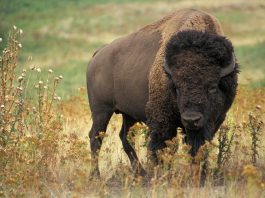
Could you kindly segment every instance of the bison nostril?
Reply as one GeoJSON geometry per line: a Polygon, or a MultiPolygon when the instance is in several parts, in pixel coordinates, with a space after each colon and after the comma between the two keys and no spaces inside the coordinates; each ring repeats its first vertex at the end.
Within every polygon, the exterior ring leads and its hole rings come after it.
{"type": "Polygon", "coordinates": [[[203,115],[201,113],[195,112],[185,112],[181,115],[182,121],[185,127],[192,128],[198,128],[202,127],[203,123],[203,115]]]}

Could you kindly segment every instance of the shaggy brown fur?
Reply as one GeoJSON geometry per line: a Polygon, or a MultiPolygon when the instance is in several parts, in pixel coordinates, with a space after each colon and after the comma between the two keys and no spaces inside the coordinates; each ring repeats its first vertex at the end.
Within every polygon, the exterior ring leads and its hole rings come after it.
{"type": "Polygon", "coordinates": [[[211,140],[214,134],[224,120],[225,115],[235,96],[237,83],[237,67],[226,76],[220,78],[222,68],[226,68],[233,56],[233,48],[230,42],[223,37],[223,33],[217,20],[209,14],[195,10],[181,10],[167,16],[161,20],[145,27],[136,32],[115,41],[95,53],[88,67],[87,74],[87,86],[93,121],[93,125],[89,135],[93,159],[97,159],[97,152],[100,148],[103,139],[97,138],[99,132],[105,131],[109,120],[113,112],[122,113],[123,117],[123,123],[120,136],[124,149],[137,172],[143,175],[144,171],[133,148],[128,144],[127,133],[130,127],[137,121],[143,121],[149,126],[151,138],[149,148],[152,152],[154,160],[156,160],[156,150],[166,147],[164,141],[175,136],[177,127],[182,127],[186,135],[185,141],[192,146],[191,154],[194,156],[200,146],[206,140],[211,140]],[[184,117],[191,111],[193,117],[200,115],[200,129],[191,129],[184,126],[184,117]],[[218,109],[212,108],[218,105],[218,109]]]}
{"type": "MultiPolygon", "coordinates": [[[[162,65],[164,64],[166,43],[167,44],[172,36],[177,34],[179,32],[187,30],[194,30],[203,32],[207,32],[223,36],[223,32],[218,21],[212,16],[206,13],[200,11],[194,10],[182,10],[167,17],[156,23],[146,27],[143,29],[150,29],[159,31],[162,35],[161,43],[160,48],[158,52],[150,72],[149,81],[149,100],[146,107],[146,111],[150,127],[152,124],[154,129],[158,134],[155,135],[157,139],[161,138],[159,134],[167,136],[161,139],[168,139],[173,138],[170,136],[175,136],[175,127],[170,124],[177,120],[176,117],[180,117],[170,109],[175,109],[170,102],[170,94],[167,88],[167,77],[163,69],[162,65]],[[169,131],[173,131],[170,134],[169,131]]],[[[159,147],[157,144],[157,148],[162,148],[165,146],[163,142],[160,141],[161,145],[159,147]]],[[[181,125],[180,123],[176,123],[177,126],[181,125]]]]}
{"type": "Polygon", "coordinates": [[[165,147],[164,141],[170,139],[176,135],[175,131],[177,126],[185,129],[186,137],[186,142],[192,146],[191,155],[195,155],[199,147],[203,144],[205,140],[212,140],[215,133],[224,119],[227,111],[230,107],[236,93],[237,79],[237,65],[234,70],[235,71],[222,78],[218,83],[220,70],[228,65],[231,61],[233,54],[233,48],[230,42],[224,37],[207,32],[200,32],[191,30],[182,31],[172,36],[165,49],[165,61],[170,73],[165,72],[165,86],[163,91],[161,91],[161,86],[158,93],[160,97],[157,103],[152,103],[155,101],[150,99],[147,105],[148,119],[148,125],[153,133],[153,137],[150,146],[151,151],[165,147]],[[205,121],[204,127],[200,130],[188,130],[180,124],[181,116],[186,111],[193,111],[202,113],[205,121]],[[218,93],[214,95],[205,93],[205,88],[216,83],[222,92],[218,93]],[[165,100],[162,107],[157,115],[153,111],[158,109],[156,104],[161,104],[161,98],[165,100]],[[223,86],[228,84],[230,86],[223,86]]]}
{"type": "Polygon", "coordinates": [[[194,10],[182,10],[178,12],[169,16],[155,24],[145,27],[147,28],[151,27],[157,29],[162,35],[161,44],[155,60],[151,69],[149,79],[149,99],[147,107],[147,112],[158,120],[162,121],[165,117],[163,109],[167,109],[167,107],[163,107],[168,104],[167,103],[169,97],[166,84],[167,80],[164,70],[162,66],[164,63],[165,52],[166,44],[169,42],[170,38],[178,32],[186,30],[194,30],[206,32],[213,32],[221,35],[223,34],[219,25],[216,19],[203,12],[194,10]]]}

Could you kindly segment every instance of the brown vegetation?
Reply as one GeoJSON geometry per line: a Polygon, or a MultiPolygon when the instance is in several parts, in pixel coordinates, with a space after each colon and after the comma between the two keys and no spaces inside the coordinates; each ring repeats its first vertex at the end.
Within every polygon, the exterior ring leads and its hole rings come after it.
{"type": "MultiPolygon", "coordinates": [[[[16,73],[18,51],[22,45],[17,40],[21,32],[16,28],[10,34],[9,43],[0,58],[0,74],[1,78],[0,91],[0,190],[0,196],[7,197],[19,196],[32,197],[61,197],[72,196],[78,197],[82,196],[93,197],[117,196],[122,197],[126,196],[133,197],[164,197],[165,193],[170,197],[263,197],[265,193],[265,155],[264,126],[265,92],[264,88],[255,89],[251,90],[245,87],[240,87],[235,103],[229,113],[226,122],[220,130],[215,139],[200,150],[196,160],[204,159],[200,166],[191,164],[192,159],[188,154],[189,147],[183,145],[181,135],[167,143],[171,149],[165,149],[160,155],[166,163],[161,167],[157,168],[149,182],[145,182],[142,178],[134,178],[129,166],[128,160],[121,149],[118,137],[118,132],[120,128],[120,117],[113,117],[105,139],[103,143],[103,148],[100,154],[100,168],[104,174],[100,180],[89,176],[90,162],[88,143],[88,139],[83,135],[87,133],[91,121],[88,115],[89,110],[85,105],[87,101],[82,89],[80,95],[68,101],[59,101],[60,97],[56,96],[56,88],[62,77],[53,76],[52,71],[47,72],[47,79],[38,79],[34,84],[29,76],[38,75],[41,69],[33,68],[16,73]],[[201,172],[206,179],[205,187],[199,188],[201,172]],[[171,170],[167,170],[170,164],[171,170]]],[[[140,159],[148,171],[148,163],[146,159],[145,135],[148,128],[137,123],[130,131],[131,136],[140,159]]]]}

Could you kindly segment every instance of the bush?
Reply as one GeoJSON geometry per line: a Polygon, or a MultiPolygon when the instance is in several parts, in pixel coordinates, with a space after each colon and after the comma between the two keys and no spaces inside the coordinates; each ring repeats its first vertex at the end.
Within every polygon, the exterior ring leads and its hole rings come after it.
{"type": "Polygon", "coordinates": [[[42,181],[53,181],[52,170],[56,164],[58,155],[59,139],[60,132],[62,131],[62,120],[60,116],[56,111],[56,104],[60,101],[60,97],[56,96],[56,89],[62,78],[61,76],[57,77],[54,76],[52,70],[48,70],[48,76],[45,80],[38,78],[35,84],[29,82],[31,76],[37,76],[41,69],[34,67],[27,70],[23,68],[22,72],[18,72],[18,55],[22,45],[19,40],[24,32],[14,26],[9,35],[7,47],[4,49],[0,59],[0,109],[0,167],[1,171],[0,174],[1,182],[0,191],[7,196],[18,193],[24,194],[26,188],[38,189],[42,185],[42,181]],[[34,84],[34,87],[29,86],[34,84]]]}

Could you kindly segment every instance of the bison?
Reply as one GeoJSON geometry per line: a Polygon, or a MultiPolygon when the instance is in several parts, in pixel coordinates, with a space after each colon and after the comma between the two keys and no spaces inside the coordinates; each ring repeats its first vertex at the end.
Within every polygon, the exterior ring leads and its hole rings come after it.
{"type": "Polygon", "coordinates": [[[200,146],[204,144],[206,140],[210,141],[224,120],[227,112],[236,96],[238,67],[231,42],[225,37],[218,21],[211,15],[202,11],[194,10],[179,10],[152,24],[148,25],[133,33],[114,41],[95,52],[87,68],[87,91],[92,114],[93,124],[89,134],[92,157],[96,164],[94,171],[99,174],[97,163],[99,150],[103,139],[98,137],[100,132],[104,132],[113,113],[121,113],[123,120],[122,127],[119,134],[124,150],[128,156],[134,170],[144,176],[145,171],[139,161],[135,151],[127,140],[128,129],[137,122],[146,123],[150,130],[148,149],[153,162],[157,165],[156,151],[166,147],[165,141],[171,139],[177,135],[177,128],[181,127],[185,135],[184,141],[191,146],[190,155],[195,156],[200,146]]]}

